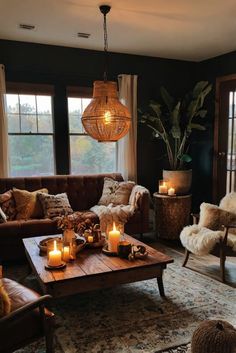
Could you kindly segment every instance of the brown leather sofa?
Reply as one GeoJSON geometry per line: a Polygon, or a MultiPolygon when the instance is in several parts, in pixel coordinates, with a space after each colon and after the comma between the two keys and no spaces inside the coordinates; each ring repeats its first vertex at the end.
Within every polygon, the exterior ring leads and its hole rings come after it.
{"type": "MultiPolygon", "coordinates": [[[[105,176],[110,177],[118,181],[122,181],[123,179],[120,173],[114,173],[110,174],[88,175],[73,175],[36,177],[14,178],[0,178],[0,194],[14,187],[31,191],[37,190],[41,188],[47,188],[50,194],[56,194],[66,192],[73,210],[87,212],[85,216],[91,218],[95,221],[98,221],[97,216],[88,209],[97,204],[102,194],[104,179],[105,176]]],[[[60,232],[57,227],[56,221],[49,219],[31,219],[29,220],[15,220],[0,224],[0,260],[6,260],[19,259],[25,256],[22,240],[23,238],[44,235],[56,234],[60,232]]],[[[139,199],[138,204],[138,209],[126,225],[124,230],[129,234],[144,233],[148,231],[149,223],[149,197],[148,193],[144,193],[139,199]]]]}

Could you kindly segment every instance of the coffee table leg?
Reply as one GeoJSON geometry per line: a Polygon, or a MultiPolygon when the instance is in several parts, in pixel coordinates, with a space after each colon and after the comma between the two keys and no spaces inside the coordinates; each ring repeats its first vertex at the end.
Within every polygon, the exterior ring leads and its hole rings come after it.
{"type": "Polygon", "coordinates": [[[160,295],[161,297],[165,297],[164,287],[163,283],[162,274],[161,276],[157,277],[157,281],[160,295]]]}

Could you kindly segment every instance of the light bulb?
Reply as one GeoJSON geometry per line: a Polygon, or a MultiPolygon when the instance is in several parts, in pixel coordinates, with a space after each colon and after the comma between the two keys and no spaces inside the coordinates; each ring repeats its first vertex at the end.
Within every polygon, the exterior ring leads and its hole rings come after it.
{"type": "Polygon", "coordinates": [[[106,111],[104,115],[105,126],[106,125],[107,125],[111,123],[111,115],[110,111],[106,111]]]}

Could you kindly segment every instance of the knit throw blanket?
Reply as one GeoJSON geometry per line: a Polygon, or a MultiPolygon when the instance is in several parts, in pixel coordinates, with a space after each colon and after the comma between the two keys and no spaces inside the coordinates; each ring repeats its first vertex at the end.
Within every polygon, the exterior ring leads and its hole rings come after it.
{"type": "Polygon", "coordinates": [[[93,212],[99,217],[100,223],[101,232],[105,232],[107,225],[111,225],[113,222],[117,223],[121,223],[126,224],[129,219],[135,212],[138,207],[138,203],[139,199],[143,193],[150,193],[147,189],[139,185],[135,185],[131,193],[128,205],[119,205],[113,206],[112,203],[107,206],[101,205],[96,205],[89,209],[93,212]]]}

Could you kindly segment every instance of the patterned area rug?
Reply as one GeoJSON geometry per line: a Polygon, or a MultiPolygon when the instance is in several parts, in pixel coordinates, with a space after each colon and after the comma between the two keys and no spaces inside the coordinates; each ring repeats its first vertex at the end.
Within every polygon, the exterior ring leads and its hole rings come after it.
{"type": "MultiPolygon", "coordinates": [[[[56,300],[52,308],[57,318],[56,340],[57,342],[56,353],[160,353],[189,353],[189,343],[194,330],[203,319],[224,319],[236,325],[235,289],[227,286],[207,277],[180,266],[177,261],[168,267],[164,275],[164,283],[167,299],[162,299],[159,295],[156,279],[120,286],[115,288],[86,293],[64,299],[56,300]]],[[[24,349],[17,351],[17,353],[44,353],[43,340],[24,349]]],[[[26,280],[26,285],[35,286],[35,280],[31,277],[26,280]]]]}

